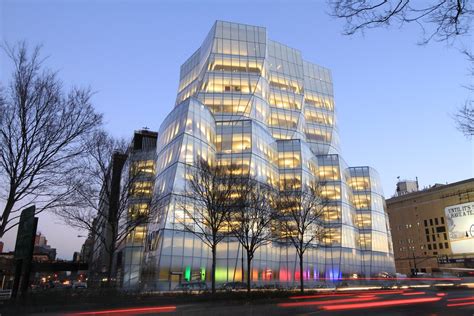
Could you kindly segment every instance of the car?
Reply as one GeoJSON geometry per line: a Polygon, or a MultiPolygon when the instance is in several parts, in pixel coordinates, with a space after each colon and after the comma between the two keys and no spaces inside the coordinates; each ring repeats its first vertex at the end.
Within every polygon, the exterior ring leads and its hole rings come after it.
{"type": "Polygon", "coordinates": [[[197,293],[208,291],[208,288],[206,283],[201,281],[192,281],[190,282],[184,282],[175,287],[175,291],[180,291],[188,293],[195,292],[199,292],[197,293]]]}
{"type": "Polygon", "coordinates": [[[73,289],[87,289],[87,283],[78,281],[79,282],[74,282],[72,286],[73,289]]]}
{"type": "Polygon", "coordinates": [[[221,289],[228,291],[240,290],[247,289],[247,283],[243,282],[238,282],[230,282],[224,283],[221,289]]]}

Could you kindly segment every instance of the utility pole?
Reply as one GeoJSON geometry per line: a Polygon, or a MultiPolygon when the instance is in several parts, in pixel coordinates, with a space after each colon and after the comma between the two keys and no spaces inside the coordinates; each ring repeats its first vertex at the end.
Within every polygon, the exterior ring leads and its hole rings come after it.
{"type": "Polygon", "coordinates": [[[417,276],[417,272],[416,259],[414,251],[412,252],[414,267],[414,276],[417,276]]]}

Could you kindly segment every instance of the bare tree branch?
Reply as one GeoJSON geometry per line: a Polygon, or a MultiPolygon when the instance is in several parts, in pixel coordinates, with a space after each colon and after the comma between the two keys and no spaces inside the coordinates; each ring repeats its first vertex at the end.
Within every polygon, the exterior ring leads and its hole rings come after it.
{"type": "Polygon", "coordinates": [[[328,0],[333,16],[344,19],[346,22],[344,33],[350,35],[366,29],[390,25],[397,22],[401,27],[404,23],[416,23],[422,28],[423,36],[422,44],[426,44],[433,39],[437,41],[451,41],[458,37],[469,33],[474,13],[471,0],[432,0],[424,2],[419,2],[411,0],[328,0]]]}
{"type": "Polygon", "coordinates": [[[107,270],[109,280],[111,279],[113,256],[137,228],[146,226],[154,216],[158,203],[152,203],[153,196],[152,192],[155,174],[143,169],[136,167],[129,152],[128,143],[124,140],[118,140],[111,137],[104,132],[97,132],[91,141],[87,143],[86,150],[87,156],[82,159],[82,167],[74,180],[74,197],[69,204],[58,210],[57,215],[68,225],[75,228],[88,231],[90,236],[94,239],[96,247],[104,249],[108,264],[107,270]]]}
{"type": "Polygon", "coordinates": [[[260,247],[269,243],[272,239],[272,231],[270,225],[275,218],[275,204],[277,193],[274,189],[266,185],[262,184],[251,178],[243,178],[240,182],[236,192],[238,196],[235,200],[235,204],[228,216],[228,225],[230,229],[231,235],[237,239],[246,252],[247,262],[247,291],[250,292],[251,288],[251,264],[255,253],[260,247]]]}
{"type": "Polygon", "coordinates": [[[5,52],[12,62],[14,68],[8,91],[0,90],[0,176],[4,185],[0,197],[5,203],[0,220],[0,237],[17,223],[11,221],[10,215],[20,208],[30,204],[42,202],[37,210],[56,207],[66,200],[70,192],[69,176],[75,173],[77,168],[75,164],[83,154],[83,144],[101,123],[101,116],[95,112],[91,102],[91,90],[74,88],[66,94],[63,88],[63,83],[57,78],[57,74],[43,69],[39,45],[30,52],[24,42],[12,47],[4,46],[5,52]]]}
{"type": "Polygon", "coordinates": [[[281,241],[293,245],[297,253],[299,259],[300,277],[300,290],[304,292],[304,279],[303,277],[304,255],[307,249],[319,247],[327,232],[324,222],[324,213],[327,202],[322,196],[321,192],[322,188],[322,184],[318,182],[296,191],[285,191],[280,193],[277,205],[278,212],[277,219],[278,234],[277,238],[281,241]]]}
{"type": "Polygon", "coordinates": [[[187,182],[187,188],[184,196],[178,202],[180,207],[184,212],[184,216],[177,219],[185,230],[193,234],[212,250],[212,266],[211,271],[212,289],[212,293],[215,293],[215,280],[216,254],[217,246],[229,233],[228,220],[232,207],[235,203],[235,195],[237,192],[237,178],[233,176],[229,169],[216,165],[212,165],[200,158],[194,167],[189,166],[187,171],[190,176],[187,182]]]}

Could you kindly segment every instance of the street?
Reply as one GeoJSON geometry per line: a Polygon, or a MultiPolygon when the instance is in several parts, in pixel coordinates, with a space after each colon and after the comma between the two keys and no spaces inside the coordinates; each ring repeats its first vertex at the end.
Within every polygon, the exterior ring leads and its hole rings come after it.
{"type": "MultiPolygon", "coordinates": [[[[203,303],[148,306],[114,309],[106,309],[68,313],[67,315],[156,315],[239,315],[349,315],[414,315],[474,315],[474,289],[460,289],[440,290],[429,288],[412,288],[408,289],[378,290],[354,291],[302,295],[296,294],[288,298],[260,301],[247,302],[239,301],[231,301],[211,303],[207,302],[203,303]]],[[[48,315],[65,315],[63,313],[48,315]]]]}

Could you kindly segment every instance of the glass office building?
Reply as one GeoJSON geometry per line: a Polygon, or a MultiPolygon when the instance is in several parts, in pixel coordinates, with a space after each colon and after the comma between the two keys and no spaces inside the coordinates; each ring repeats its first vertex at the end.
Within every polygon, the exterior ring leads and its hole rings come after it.
{"type": "MultiPolygon", "coordinates": [[[[232,165],[231,171],[238,175],[249,175],[279,190],[297,190],[319,179],[324,185],[322,194],[331,202],[324,211],[328,234],[319,246],[306,251],[304,271],[299,271],[297,257],[293,247],[279,244],[270,244],[259,249],[253,261],[252,283],[297,283],[301,272],[308,283],[351,276],[373,276],[383,272],[394,273],[393,254],[382,192],[376,171],[368,167],[349,168],[341,156],[335,112],[331,73],[328,69],[304,60],[300,51],[269,39],[265,28],[241,24],[216,21],[200,48],[181,66],[176,106],[161,125],[157,145],[155,193],[160,197],[160,212],[148,229],[140,286],[146,289],[168,290],[185,280],[210,280],[211,252],[198,238],[183,230],[184,211],[176,201],[185,193],[190,167],[200,158],[226,166],[232,165]]],[[[230,239],[218,244],[216,282],[238,281],[242,280],[242,249],[237,242],[230,239]]]]}

